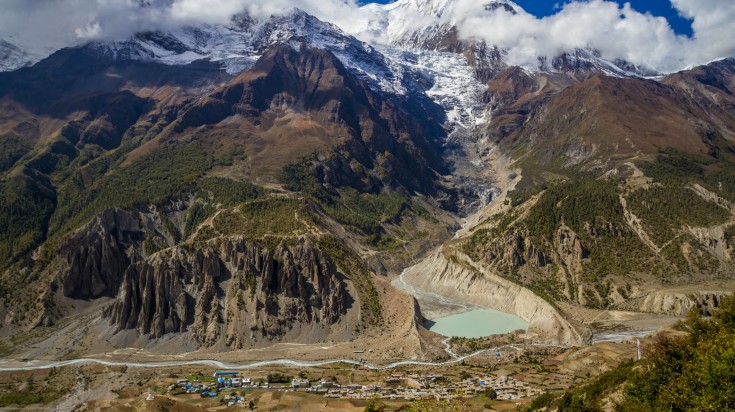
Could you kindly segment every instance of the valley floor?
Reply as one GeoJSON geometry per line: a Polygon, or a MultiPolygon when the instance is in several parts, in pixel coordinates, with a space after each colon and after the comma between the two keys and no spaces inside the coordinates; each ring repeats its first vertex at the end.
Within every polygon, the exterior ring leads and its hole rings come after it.
{"type": "Polygon", "coordinates": [[[494,352],[474,357],[460,364],[441,366],[404,365],[391,370],[373,370],[362,366],[342,363],[312,367],[268,366],[234,370],[256,383],[268,381],[268,375],[303,376],[316,385],[324,379],[344,387],[358,385],[346,392],[335,388],[318,394],[301,389],[295,391],[287,384],[271,383],[268,388],[243,388],[220,391],[216,397],[203,398],[198,394],[183,394],[169,388],[181,378],[211,385],[211,376],[217,369],[210,366],[196,365],[169,367],[137,367],[94,365],[73,365],[56,368],[44,368],[31,371],[0,372],[0,395],[10,410],[69,410],[80,407],[90,410],[242,410],[252,401],[257,410],[363,410],[373,395],[374,388],[379,387],[377,401],[386,405],[386,410],[393,411],[402,407],[424,405],[434,409],[448,404],[464,406],[468,410],[483,410],[488,405],[497,410],[512,410],[531,401],[537,394],[547,391],[562,391],[573,385],[612,368],[622,361],[635,356],[635,343],[631,341],[623,343],[603,343],[581,348],[530,348],[504,353],[499,361],[494,352]],[[459,393],[448,388],[467,388],[478,385],[480,380],[492,382],[494,386],[525,388],[523,393],[514,391],[513,399],[508,399],[508,392],[498,400],[490,400],[482,393],[459,393]],[[228,408],[224,397],[236,393],[245,401],[228,408]],[[408,399],[390,395],[406,393],[424,400],[408,399]],[[445,378],[432,383],[427,377],[439,375],[445,378]],[[145,400],[153,393],[153,400],[145,400]],[[437,394],[444,399],[437,402],[437,394]]]}

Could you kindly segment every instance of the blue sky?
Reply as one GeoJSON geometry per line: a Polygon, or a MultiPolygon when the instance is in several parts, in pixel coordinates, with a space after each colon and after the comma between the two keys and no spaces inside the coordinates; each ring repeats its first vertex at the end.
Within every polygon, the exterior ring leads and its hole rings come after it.
{"type": "MultiPolygon", "coordinates": [[[[681,17],[675,8],[673,8],[669,0],[628,0],[634,9],[640,12],[648,12],[656,16],[662,16],[666,18],[676,33],[691,36],[692,32],[691,21],[681,17]]],[[[564,4],[565,0],[516,0],[514,1],[527,11],[539,17],[547,16],[555,13],[560,5],[564,4]]],[[[375,3],[390,3],[392,0],[379,0],[375,3]]],[[[623,1],[616,1],[621,4],[626,3],[623,1]]],[[[734,1],[732,0],[723,0],[726,1],[734,1]]]]}

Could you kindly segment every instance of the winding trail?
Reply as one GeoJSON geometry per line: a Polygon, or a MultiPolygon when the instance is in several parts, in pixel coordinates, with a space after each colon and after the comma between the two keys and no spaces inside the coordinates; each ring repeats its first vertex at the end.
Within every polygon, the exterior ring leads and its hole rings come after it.
{"type": "Polygon", "coordinates": [[[645,330],[634,331],[612,332],[602,332],[593,334],[590,340],[590,344],[609,342],[620,342],[631,339],[636,338],[642,338],[656,333],[656,329],[649,329],[645,330]]]}

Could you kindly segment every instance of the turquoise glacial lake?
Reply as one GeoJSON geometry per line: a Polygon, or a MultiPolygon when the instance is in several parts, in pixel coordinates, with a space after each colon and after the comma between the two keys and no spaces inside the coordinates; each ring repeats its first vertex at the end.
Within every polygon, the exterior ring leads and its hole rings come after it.
{"type": "Polygon", "coordinates": [[[427,320],[424,324],[428,329],[443,336],[454,337],[478,338],[492,335],[509,333],[518,329],[526,330],[528,326],[527,322],[517,316],[490,309],[482,309],[478,310],[474,310],[441,318],[434,320],[427,320]]]}

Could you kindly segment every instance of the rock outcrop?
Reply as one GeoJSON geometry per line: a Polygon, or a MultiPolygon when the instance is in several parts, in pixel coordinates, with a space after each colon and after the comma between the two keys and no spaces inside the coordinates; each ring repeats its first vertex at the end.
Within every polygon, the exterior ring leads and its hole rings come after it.
{"type": "Polygon", "coordinates": [[[178,247],[167,249],[131,266],[125,273],[117,299],[104,315],[118,331],[133,329],[151,338],[159,338],[169,333],[186,333],[199,344],[209,346],[222,341],[230,348],[241,348],[257,342],[278,340],[287,336],[308,335],[315,339],[328,335],[330,326],[337,324],[352,306],[353,300],[346,282],[330,258],[307,242],[291,246],[282,245],[270,250],[240,238],[213,240],[194,248],[178,247]]]}
{"type": "Polygon", "coordinates": [[[530,238],[526,235],[522,233],[510,233],[492,243],[484,246],[483,254],[488,263],[494,266],[503,267],[518,268],[528,263],[536,267],[540,268],[545,266],[551,262],[542,249],[533,244],[530,238]]]}
{"type": "Polygon", "coordinates": [[[494,267],[504,267],[517,269],[527,264],[537,268],[542,268],[550,264],[558,264],[569,268],[581,269],[582,261],[589,258],[589,252],[578,235],[566,225],[562,225],[558,230],[549,248],[554,250],[549,253],[532,239],[527,230],[523,229],[506,233],[485,244],[480,246],[480,255],[487,264],[494,267]]]}
{"type": "Polygon", "coordinates": [[[106,296],[111,297],[116,295],[123,275],[131,262],[140,258],[134,246],[142,241],[145,235],[137,217],[131,213],[120,209],[109,209],[98,216],[71,236],[61,248],[61,254],[66,257],[68,271],[61,276],[62,291],[64,296],[79,299],[94,299],[106,296]]]}
{"type": "Polygon", "coordinates": [[[719,307],[719,303],[723,297],[730,295],[729,293],[718,291],[698,291],[684,292],[661,290],[663,291],[655,291],[638,300],[640,304],[637,309],[643,312],[673,316],[686,316],[691,308],[697,307],[699,311],[705,315],[711,315],[713,310],[719,307]]]}
{"type": "MultiPolygon", "coordinates": [[[[472,259],[484,265],[495,273],[510,273],[520,285],[529,286],[542,279],[547,285],[552,285],[549,292],[559,298],[564,297],[585,304],[584,289],[577,286],[585,283],[582,277],[586,270],[585,266],[590,262],[591,253],[582,237],[568,226],[562,223],[548,239],[532,235],[523,224],[491,236],[479,237],[480,241],[474,240],[469,253],[472,259]]],[[[613,225],[605,224],[600,229],[587,226],[586,230],[590,237],[599,236],[599,232],[616,233],[620,232],[613,225]]],[[[595,295],[596,291],[590,288],[588,293],[595,295]]]]}

